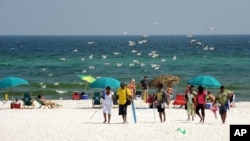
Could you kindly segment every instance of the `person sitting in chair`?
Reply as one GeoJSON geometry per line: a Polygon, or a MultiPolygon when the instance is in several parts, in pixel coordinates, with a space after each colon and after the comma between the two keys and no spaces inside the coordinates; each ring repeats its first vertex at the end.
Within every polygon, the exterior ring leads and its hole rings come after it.
{"type": "Polygon", "coordinates": [[[46,100],[44,96],[42,95],[38,95],[38,97],[45,105],[49,105],[51,108],[55,108],[56,106],[56,104],[50,100],[46,100]]]}

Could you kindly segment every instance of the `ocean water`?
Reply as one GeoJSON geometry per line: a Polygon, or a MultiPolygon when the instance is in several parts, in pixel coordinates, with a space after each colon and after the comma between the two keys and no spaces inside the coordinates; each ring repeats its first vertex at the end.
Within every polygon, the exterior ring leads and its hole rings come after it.
{"type": "MultiPolygon", "coordinates": [[[[211,75],[218,79],[227,89],[234,90],[236,95],[236,101],[250,101],[250,35],[195,35],[191,38],[184,35],[166,36],[147,36],[0,36],[0,78],[8,76],[14,76],[21,77],[29,81],[30,85],[23,85],[15,87],[11,89],[0,89],[0,95],[8,93],[10,97],[20,98],[23,92],[30,92],[34,95],[43,94],[49,98],[54,99],[60,98],[69,99],[74,91],[85,91],[89,94],[98,89],[88,88],[84,89],[87,83],[79,78],[78,75],[91,75],[94,77],[99,77],[103,76],[116,78],[121,81],[127,83],[134,77],[137,83],[147,74],[149,80],[159,75],[165,74],[176,75],[182,80],[174,86],[175,94],[180,93],[184,93],[188,80],[197,75],[211,75]],[[65,91],[65,93],[59,94],[56,90],[65,91]],[[92,54],[93,58],[89,58],[92,54]]],[[[219,88],[208,88],[215,94],[218,92],[219,88]]],[[[154,92],[155,88],[151,88],[149,92],[154,92]]],[[[0,96],[1,100],[5,96],[0,96]]],[[[138,84],[138,91],[140,89],[138,84]]]]}

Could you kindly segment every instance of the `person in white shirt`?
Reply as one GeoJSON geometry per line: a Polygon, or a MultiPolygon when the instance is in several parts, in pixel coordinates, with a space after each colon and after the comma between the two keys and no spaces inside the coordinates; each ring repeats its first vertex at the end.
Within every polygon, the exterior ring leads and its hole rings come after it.
{"type": "Polygon", "coordinates": [[[109,125],[111,117],[112,105],[113,107],[114,92],[112,91],[111,90],[110,86],[107,86],[105,91],[103,91],[102,98],[103,102],[102,100],[102,105],[104,120],[103,124],[104,123],[108,122],[109,125]],[[108,121],[107,118],[107,114],[108,116],[108,121]]]}

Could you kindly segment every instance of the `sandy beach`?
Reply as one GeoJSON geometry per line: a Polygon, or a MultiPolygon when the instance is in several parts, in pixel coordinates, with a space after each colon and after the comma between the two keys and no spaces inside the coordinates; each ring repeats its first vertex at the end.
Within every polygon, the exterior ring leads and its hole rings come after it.
{"type": "Polygon", "coordinates": [[[114,141],[139,140],[150,141],[154,140],[161,141],[171,140],[178,141],[200,141],[201,139],[205,141],[229,141],[229,132],[230,124],[249,124],[250,114],[250,102],[236,102],[236,108],[231,108],[228,112],[226,123],[223,125],[218,114],[217,120],[211,110],[206,109],[205,123],[199,123],[199,119],[197,115],[194,121],[186,121],[187,117],[186,110],[175,107],[166,108],[166,122],[160,123],[157,110],[155,109],[149,109],[147,104],[143,103],[140,99],[135,101],[137,119],[137,123],[133,123],[133,118],[131,106],[128,107],[128,123],[123,125],[121,116],[118,116],[118,108],[114,107],[112,112],[111,123],[109,124],[103,124],[103,116],[101,108],[92,108],[91,100],[80,100],[76,101],[72,100],[59,100],[54,102],[56,102],[62,105],[64,107],[57,109],[39,108],[40,104],[35,103],[35,109],[10,109],[10,101],[4,104],[2,101],[0,104],[0,116],[0,133],[1,141],[25,141],[29,140],[38,141],[60,141],[64,140],[71,141],[83,140],[94,141],[105,141],[103,140],[114,141]],[[186,130],[186,135],[176,130],[182,128],[186,130]]]}

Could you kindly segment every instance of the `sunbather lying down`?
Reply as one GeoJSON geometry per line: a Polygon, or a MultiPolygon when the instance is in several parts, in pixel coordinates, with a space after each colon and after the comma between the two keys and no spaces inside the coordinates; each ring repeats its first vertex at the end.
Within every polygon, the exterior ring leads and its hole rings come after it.
{"type": "Polygon", "coordinates": [[[62,105],[56,103],[50,100],[44,99],[46,98],[42,95],[38,95],[38,97],[45,105],[49,105],[51,109],[52,108],[62,108],[62,105]]]}

